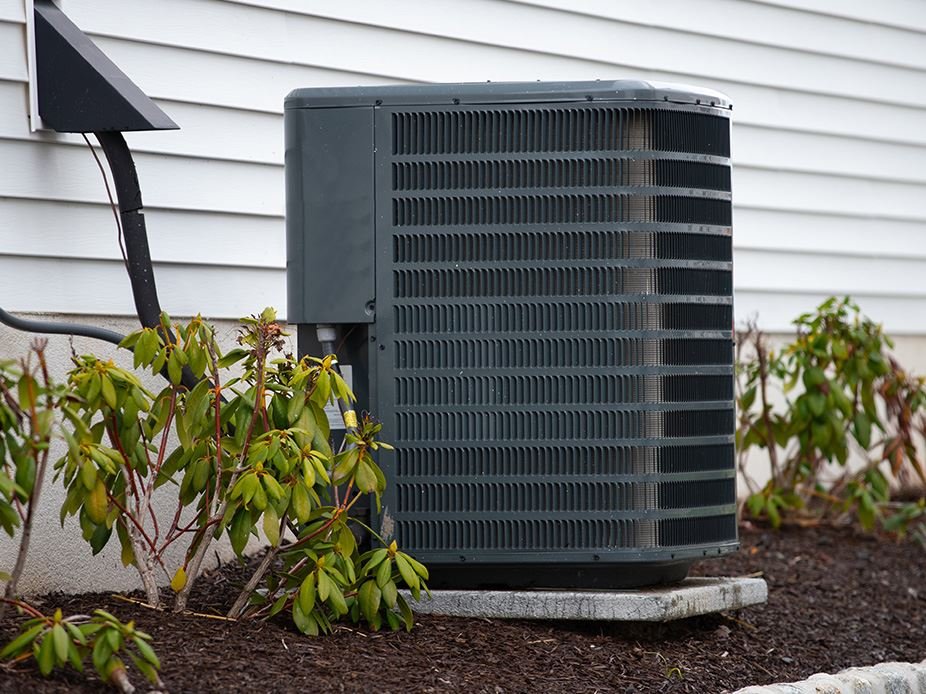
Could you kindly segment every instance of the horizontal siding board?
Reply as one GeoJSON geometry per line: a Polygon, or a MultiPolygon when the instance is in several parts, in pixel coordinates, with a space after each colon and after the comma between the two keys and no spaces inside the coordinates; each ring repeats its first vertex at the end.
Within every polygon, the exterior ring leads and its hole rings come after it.
{"type": "MultiPolygon", "coordinates": [[[[278,218],[156,209],[148,209],[145,214],[152,257],[157,262],[215,265],[229,268],[246,267],[281,269],[286,265],[283,221],[278,218]]],[[[0,198],[0,252],[9,255],[115,260],[120,258],[116,228],[111,208],[105,204],[67,203],[39,200],[0,198]]]]}
{"type": "Polygon", "coordinates": [[[919,0],[879,0],[875,2],[868,0],[750,0],[748,1],[769,5],[787,7],[834,17],[849,18],[860,22],[878,25],[895,27],[926,34],[926,5],[919,0]]]}
{"type": "MultiPolygon", "coordinates": [[[[366,67],[367,72],[352,72],[321,67],[298,66],[112,39],[102,39],[97,42],[148,94],[161,99],[282,113],[284,95],[297,86],[336,86],[428,81],[415,60],[405,65],[398,75],[371,74],[383,66],[371,60],[366,67]],[[176,80],[175,74],[184,74],[184,80],[176,80]]],[[[728,94],[734,101],[736,123],[823,133],[904,143],[926,144],[926,129],[919,126],[926,113],[914,108],[860,101],[847,97],[827,96],[714,79],[704,83],[728,94]]],[[[692,81],[689,75],[660,71],[646,71],[616,66],[605,73],[620,78],[670,81],[692,81]]],[[[599,65],[594,71],[576,70],[545,74],[546,79],[586,79],[591,75],[602,75],[602,69],[599,65]]],[[[474,69],[457,73],[456,79],[474,81],[486,78],[474,69]]],[[[533,78],[542,73],[533,70],[525,74],[507,73],[507,79],[533,78]]],[[[446,75],[442,81],[451,81],[453,77],[446,75]]]]}
{"type": "Polygon", "coordinates": [[[21,0],[0,0],[0,21],[25,23],[25,3],[21,0]]]}
{"type": "Polygon", "coordinates": [[[903,181],[926,184],[926,146],[893,143],[817,133],[751,126],[736,122],[733,131],[735,146],[733,152],[734,164],[840,175],[876,179],[903,181]]]}
{"type": "Polygon", "coordinates": [[[737,203],[744,206],[862,217],[922,221],[926,220],[926,198],[923,185],[853,178],[770,170],[740,166],[734,168],[733,179],[734,196],[737,203]]]}
{"type": "Polygon", "coordinates": [[[783,7],[767,6],[735,0],[660,0],[656,2],[616,3],[611,0],[506,0],[520,6],[511,9],[499,8],[500,1],[465,8],[453,0],[419,0],[401,3],[382,3],[375,0],[354,0],[349,3],[306,3],[302,0],[225,0],[239,4],[300,14],[401,28],[418,26],[417,22],[431,14],[448,16],[467,21],[504,20],[519,12],[525,22],[531,22],[531,10],[551,9],[572,14],[646,27],[656,27],[755,44],[926,69],[926,55],[921,54],[923,37],[909,31],[885,26],[874,26],[854,20],[815,15],[783,7]]]}
{"type": "MultiPolygon", "coordinates": [[[[93,315],[134,315],[134,309],[129,283],[122,261],[84,260],[0,256],[0,274],[4,279],[3,307],[7,310],[25,312],[48,312],[93,315]]],[[[203,266],[194,269],[181,265],[160,264],[155,266],[155,276],[162,308],[173,315],[186,316],[201,313],[210,318],[235,318],[259,311],[266,306],[275,306],[285,318],[285,271],[276,269],[250,269],[203,266]]]]}
{"type": "Polygon", "coordinates": [[[758,249],[803,251],[836,256],[848,254],[877,259],[884,257],[926,259],[926,222],[893,220],[765,209],[736,205],[734,211],[734,245],[736,249],[758,249]]]}
{"type": "Polygon", "coordinates": [[[826,254],[743,249],[739,248],[734,259],[734,286],[738,289],[771,292],[794,292],[845,294],[862,294],[870,296],[914,296],[926,299],[926,260],[906,258],[879,258],[875,261],[862,256],[834,256],[826,254]]]}
{"type": "MultiPolygon", "coordinates": [[[[926,146],[913,146],[745,125],[738,122],[734,127],[735,140],[734,161],[737,165],[855,176],[879,179],[926,183],[926,146]]],[[[134,151],[275,165],[283,165],[282,120],[279,115],[193,105],[179,102],[159,101],[161,105],[182,128],[178,131],[127,133],[127,139],[134,151]]],[[[25,83],[0,82],[0,139],[33,140],[24,112],[27,97],[25,83]]],[[[77,135],[44,133],[43,140],[85,147],[84,139],[77,135]]]]}
{"type": "Polygon", "coordinates": [[[0,79],[7,80],[12,80],[24,82],[28,81],[28,70],[26,58],[26,37],[24,24],[0,21],[0,79]]]}
{"type": "Polygon", "coordinates": [[[95,39],[96,43],[149,95],[166,100],[276,113],[282,113],[284,96],[295,88],[303,86],[333,86],[382,84],[387,82],[408,81],[376,74],[376,63],[371,61],[365,73],[336,68],[304,65],[143,43],[109,37],[95,39]],[[179,74],[183,75],[182,81],[175,78],[179,74]]]}
{"type": "MultiPolygon", "coordinates": [[[[343,84],[371,84],[395,81],[425,81],[427,77],[413,61],[405,65],[400,75],[382,76],[316,67],[300,66],[113,39],[99,39],[98,44],[148,93],[163,100],[280,113],[284,96],[295,86],[327,86],[343,84]],[[184,74],[184,80],[175,79],[177,74],[184,74]]],[[[736,122],[811,132],[828,132],[850,137],[926,145],[926,132],[919,124],[924,116],[921,110],[830,96],[823,96],[711,79],[709,85],[729,94],[735,103],[736,122]]],[[[14,42],[2,40],[5,26],[14,28],[19,36],[21,28],[0,23],[0,78],[26,80],[26,71],[22,47],[11,51],[4,70],[4,47],[12,46],[14,42]]],[[[622,77],[683,81],[687,75],[660,71],[642,71],[629,68],[618,74],[622,77]]],[[[550,78],[587,77],[589,72],[577,71],[550,74],[550,78]]],[[[458,79],[471,80],[483,78],[477,70],[458,74],[458,79]]],[[[366,71],[376,65],[368,61],[366,71]]],[[[171,138],[169,133],[159,137],[171,138]]]]}
{"type": "MultiPolygon", "coordinates": [[[[460,71],[481,72],[488,79],[503,79],[517,70],[522,78],[538,73],[547,78],[547,68],[582,69],[586,75],[606,64],[683,72],[702,78],[714,78],[832,94],[852,93],[860,99],[926,106],[926,71],[884,65],[681,33],[659,27],[635,26],[547,10],[530,21],[531,31],[513,32],[511,27],[527,21],[523,8],[485,0],[469,0],[466,12],[441,13],[434,2],[416,5],[421,11],[405,13],[403,27],[398,29],[297,15],[211,0],[97,0],[92,3],[77,3],[69,13],[90,33],[312,65],[335,65],[359,72],[367,68],[370,57],[357,46],[376,46],[377,62],[388,74],[395,74],[408,62],[417,62],[429,81],[457,80],[460,71]]],[[[388,16],[393,4],[376,4],[388,16]]]]}
{"type": "MultiPolygon", "coordinates": [[[[661,0],[657,2],[615,3],[610,0],[506,0],[511,2],[548,7],[616,20],[667,27],[680,31],[732,38],[743,42],[771,45],[804,51],[920,68],[926,67],[926,55],[922,53],[924,37],[906,29],[872,24],[851,19],[825,16],[781,6],[767,5],[739,0],[661,0]]],[[[256,3],[275,0],[235,0],[256,3]]]]}
{"type": "MultiPolygon", "coordinates": [[[[281,165],[283,160],[283,143],[282,120],[279,114],[274,114],[161,100],[155,100],[179,126],[181,130],[127,133],[126,138],[134,152],[146,152],[276,165],[281,165]]],[[[36,136],[31,133],[26,113],[28,98],[27,83],[0,81],[0,138],[34,141],[36,136]]],[[[47,142],[56,142],[87,147],[81,135],[45,132],[38,136],[47,142]]]]}
{"type": "MultiPolygon", "coordinates": [[[[747,320],[756,319],[759,327],[767,331],[782,332],[792,332],[794,328],[791,322],[794,318],[818,305],[828,297],[831,293],[785,292],[779,291],[769,292],[737,290],[734,299],[735,315],[738,326],[742,326],[747,320]]],[[[926,298],[911,296],[871,296],[853,291],[852,297],[860,306],[865,314],[882,323],[889,333],[899,335],[921,335],[926,333],[926,298]]]]}
{"type": "MultiPolygon", "coordinates": [[[[136,152],[135,159],[146,207],[209,211],[283,217],[283,169],[278,166],[255,165],[224,161],[185,158],[136,152]]],[[[64,144],[0,140],[0,195],[19,198],[101,203],[108,201],[100,174],[89,151],[64,144]]]]}

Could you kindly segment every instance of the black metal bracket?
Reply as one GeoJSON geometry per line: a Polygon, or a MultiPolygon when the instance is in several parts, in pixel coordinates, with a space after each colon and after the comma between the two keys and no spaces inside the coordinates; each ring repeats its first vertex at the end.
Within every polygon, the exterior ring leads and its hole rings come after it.
{"type": "Polygon", "coordinates": [[[39,113],[46,126],[59,132],[103,132],[178,129],[178,125],[146,95],[50,0],[34,0],[36,71],[39,113]]]}

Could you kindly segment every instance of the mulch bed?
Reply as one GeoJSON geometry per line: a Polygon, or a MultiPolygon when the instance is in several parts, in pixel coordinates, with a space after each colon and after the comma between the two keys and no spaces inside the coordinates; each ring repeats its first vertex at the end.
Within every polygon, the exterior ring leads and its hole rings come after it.
{"type": "MultiPolygon", "coordinates": [[[[101,606],[151,632],[163,664],[163,679],[171,693],[348,691],[393,692],[619,692],[623,694],[651,692],[724,692],[748,685],[803,679],[814,673],[892,660],[919,661],[926,657],[926,551],[919,545],[861,536],[848,529],[817,528],[784,530],[744,529],[742,552],[697,566],[693,573],[701,575],[747,575],[762,571],[770,587],[769,605],[664,625],[502,621],[420,616],[412,633],[374,633],[361,629],[341,627],[329,637],[304,638],[282,619],[269,623],[235,623],[157,612],[114,599],[111,595],[46,596],[41,602],[47,610],[60,605],[66,613],[87,612],[101,606]]],[[[93,676],[61,671],[46,681],[29,664],[0,671],[0,692],[98,692],[102,684],[93,676]]],[[[202,612],[221,610],[232,599],[245,574],[239,566],[227,566],[201,581],[190,604],[202,612]]],[[[0,623],[0,641],[9,640],[13,619],[0,623]]]]}

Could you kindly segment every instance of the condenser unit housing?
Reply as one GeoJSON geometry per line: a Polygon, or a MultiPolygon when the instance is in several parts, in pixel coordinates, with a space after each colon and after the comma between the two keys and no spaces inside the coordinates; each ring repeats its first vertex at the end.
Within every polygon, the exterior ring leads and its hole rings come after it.
{"type": "Polygon", "coordinates": [[[564,83],[506,83],[299,89],[285,103],[288,264],[288,320],[299,325],[300,350],[313,352],[316,324],[340,326],[340,361],[350,364],[359,401],[384,422],[382,437],[397,449],[379,458],[390,483],[373,526],[430,566],[435,586],[633,586],[680,580],[693,561],[736,549],[733,382],[730,105],[723,95],[707,90],[634,81],[564,83]]]}

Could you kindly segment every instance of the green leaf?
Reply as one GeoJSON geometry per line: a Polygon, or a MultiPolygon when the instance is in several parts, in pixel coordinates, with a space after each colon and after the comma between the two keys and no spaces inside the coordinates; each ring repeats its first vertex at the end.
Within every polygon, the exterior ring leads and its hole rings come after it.
{"type": "Polygon", "coordinates": [[[108,527],[104,522],[96,527],[89,541],[93,556],[99,554],[109,541],[112,533],[112,527],[108,527]]]}
{"type": "Polygon", "coordinates": [[[180,384],[182,377],[182,366],[179,349],[172,349],[167,360],[167,367],[169,380],[174,385],[180,384]]]}
{"type": "Polygon", "coordinates": [[[398,591],[396,584],[393,581],[389,581],[382,587],[381,592],[383,601],[390,609],[395,607],[398,591]]]}
{"type": "Polygon", "coordinates": [[[280,519],[272,506],[268,506],[265,510],[263,516],[263,522],[262,526],[265,535],[272,547],[278,547],[280,540],[280,519]]]}
{"type": "Polygon", "coordinates": [[[145,640],[136,636],[132,638],[135,645],[142,657],[156,669],[160,669],[161,665],[159,659],[152,648],[145,640]]]}
{"type": "Polygon", "coordinates": [[[290,425],[295,424],[300,418],[305,408],[305,402],[303,392],[297,391],[291,397],[287,405],[287,420],[290,425]]]}
{"type": "Polygon", "coordinates": [[[18,382],[18,391],[19,405],[25,412],[29,412],[36,404],[37,400],[38,384],[30,374],[26,373],[21,376],[18,382]]]}
{"type": "Polygon", "coordinates": [[[302,611],[307,615],[311,612],[315,604],[316,588],[316,581],[315,572],[308,574],[300,586],[298,598],[302,611]]]}
{"type": "Polygon", "coordinates": [[[68,653],[70,646],[70,640],[67,633],[61,624],[55,624],[52,630],[53,643],[55,654],[59,663],[63,664],[68,658],[68,653]]]}
{"type": "Polygon", "coordinates": [[[249,352],[245,349],[238,348],[231,350],[219,359],[218,360],[218,367],[224,369],[229,367],[248,356],[249,352]]]}
{"type": "Polygon", "coordinates": [[[307,488],[301,481],[297,481],[293,488],[291,505],[294,515],[301,524],[307,522],[311,513],[311,507],[307,488]]]}
{"type": "Polygon", "coordinates": [[[382,592],[374,580],[368,580],[362,584],[358,592],[358,598],[363,615],[369,623],[372,623],[377,615],[382,597],[382,592]]]}
{"type": "Polygon", "coordinates": [[[17,655],[32,644],[35,639],[45,628],[45,623],[40,623],[30,628],[21,634],[3,648],[0,652],[0,660],[4,660],[17,655]]]}
{"type": "Polygon", "coordinates": [[[80,470],[80,475],[81,481],[87,490],[91,491],[95,488],[97,479],[97,470],[90,459],[85,459],[81,465],[80,470]]]}
{"type": "Polygon", "coordinates": [[[860,411],[855,414],[854,421],[854,434],[861,447],[866,450],[870,449],[871,441],[871,435],[872,423],[865,411],[860,411]]]}
{"type": "Polygon", "coordinates": [[[755,400],[757,392],[757,387],[754,385],[745,391],[745,392],[741,398],[739,404],[741,410],[746,411],[750,410],[755,400]]]}
{"type": "Polygon", "coordinates": [[[376,571],[375,579],[378,586],[383,587],[391,580],[392,572],[392,560],[388,558],[379,564],[376,571]]]}
{"type": "Polygon", "coordinates": [[[363,571],[364,575],[369,573],[388,557],[388,550],[384,548],[380,548],[371,552],[369,559],[364,567],[363,571]]]}
{"type": "Polygon", "coordinates": [[[98,634],[92,650],[92,661],[96,670],[102,677],[107,678],[108,674],[106,668],[113,652],[111,647],[107,638],[105,638],[98,634]]]}
{"type": "Polygon", "coordinates": [[[417,589],[420,584],[419,578],[406,559],[400,554],[396,554],[395,559],[396,565],[403,580],[410,589],[417,589]]]}
{"type": "Polygon", "coordinates": [[[371,493],[377,489],[377,481],[376,476],[369,464],[365,460],[361,459],[357,464],[354,475],[355,484],[359,490],[365,493],[371,493]]]}
{"type": "Polygon", "coordinates": [[[403,596],[400,593],[397,597],[397,603],[407,631],[410,631],[414,623],[413,614],[407,602],[403,596]]]}
{"type": "Polygon", "coordinates": [[[159,678],[157,671],[151,664],[131,653],[129,655],[133,663],[148,681],[155,685],[157,685],[159,678]]]}
{"type": "Polygon", "coordinates": [[[429,574],[428,569],[414,558],[407,554],[401,553],[402,557],[409,563],[417,574],[422,578],[426,580],[429,579],[429,574]]]}
{"type": "Polygon", "coordinates": [[[229,536],[233,549],[238,556],[241,556],[248,541],[250,535],[251,525],[250,514],[245,508],[239,508],[233,517],[229,531],[229,536]]]}
{"type": "Polygon", "coordinates": [[[101,380],[101,390],[105,403],[112,409],[116,409],[117,405],[117,398],[115,389],[112,380],[106,375],[102,375],[101,380]]]}
{"type": "Polygon", "coordinates": [[[97,479],[95,487],[86,497],[83,505],[90,519],[97,524],[101,524],[105,522],[108,509],[107,489],[102,480],[97,479]]]}
{"type": "Polygon", "coordinates": [[[275,601],[271,608],[269,612],[268,617],[272,617],[279,613],[285,606],[289,596],[287,594],[283,594],[275,601]]]}
{"type": "Polygon", "coordinates": [[[332,589],[336,587],[333,582],[323,570],[319,570],[317,573],[317,590],[318,596],[322,601],[326,601],[328,598],[332,589]]]}
{"type": "Polygon", "coordinates": [[[40,671],[43,676],[48,676],[54,667],[55,663],[55,652],[52,634],[48,632],[42,640],[38,647],[35,657],[40,671]]]}
{"type": "Polygon", "coordinates": [[[319,631],[318,624],[312,614],[308,614],[303,611],[298,600],[293,602],[292,613],[294,623],[299,630],[303,633],[311,635],[318,635],[319,631]]]}
{"type": "Polygon", "coordinates": [[[331,590],[330,590],[328,602],[335,613],[340,616],[347,614],[348,608],[346,601],[340,589],[332,582],[331,590]]]}

